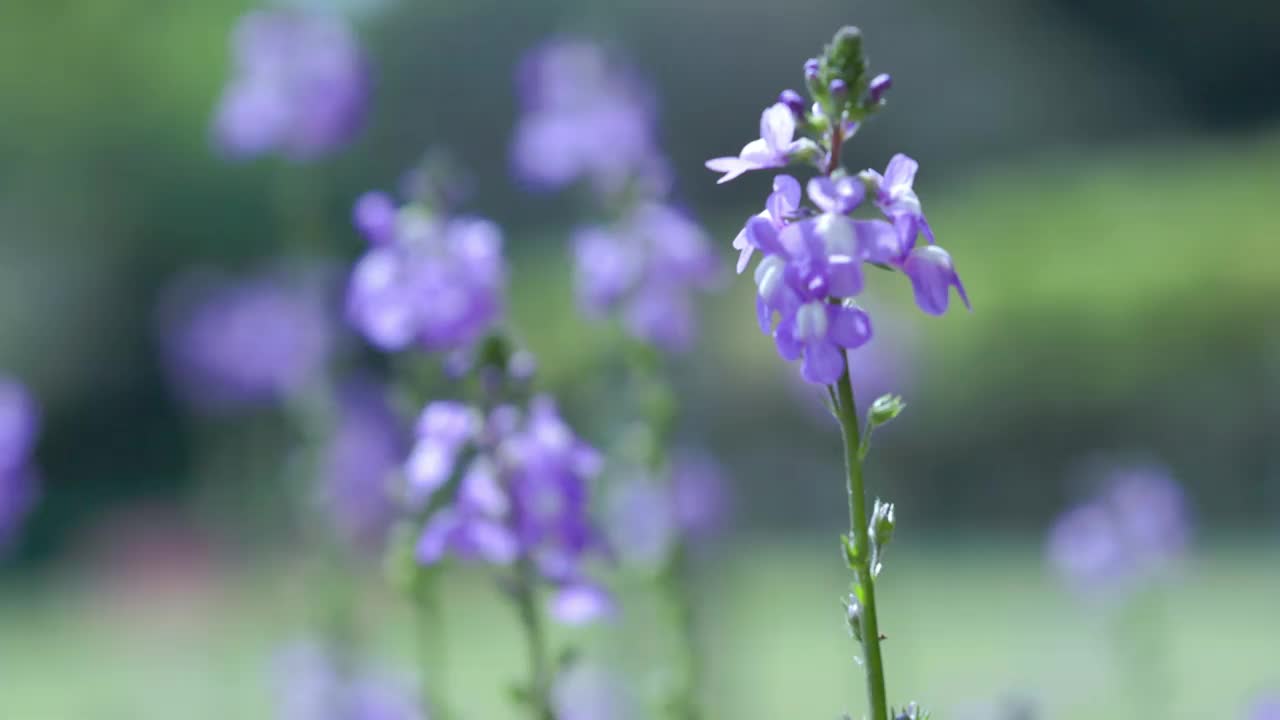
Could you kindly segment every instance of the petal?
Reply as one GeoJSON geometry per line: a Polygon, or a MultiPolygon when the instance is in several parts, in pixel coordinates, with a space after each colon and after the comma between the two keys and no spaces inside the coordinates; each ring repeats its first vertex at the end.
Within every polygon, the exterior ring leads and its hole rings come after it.
{"type": "Polygon", "coordinates": [[[779,155],[785,152],[792,142],[796,127],[795,117],[789,107],[783,103],[776,103],[762,112],[760,127],[760,136],[765,142],[773,155],[779,155]]]}
{"type": "Polygon", "coordinates": [[[948,253],[937,245],[927,245],[913,250],[904,263],[903,268],[912,284],[917,304],[924,312],[934,315],[943,315],[948,308],[950,288],[955,287],[965,305],[971,309],[967,295],[958,276],[948,253]]]}
{"type": "Polygon", "coordinates": [[[428,501],[435,492],[445,485],[452,474],[456,455],[456,448],[436,438],[426,438],[417,444],[405,464],[404,470],[408,483],[409,501],[416,506],[420,506],[428,501]]]}
{"type": "Polygon", "coordinates": [[[772,333],[773,315],[773,311],[762,297],[758,295],[756,301],[756,310],[758,323],[761,331],[766,334],[772,333]]]}
{"type": "MultiPolygon", "coordinates": [[[[778,196],[787,210],[792,212],[800,207],[802,193],[800,183],[792,176],[785,174],[776,175],[773,182],[773,193],[778,196]]],[[[782,220],[780,216],[774,215],[775,220],[782,220]]]]}
{"type": "Polygon", "coordinates": [[[393,242],[397,211],[393,200],[388,194],[378,191],[364,193],[357,201],[353,210],[353,222],[358,231],[371,243],[381,245],[393,242]]]}
{"type": "MultiPolygon", "coordinates": [[[[768,254],[775,255],[785,255],[786,253],[779,239],[779,233],[770,220],[757,216],[748,220],[745,230],[748,241],[755,247],[768,254]]],[[[785,227],[783,233],[787,232],[785,227]]]]}
{"type": "Polygon", "coordinates": [[[845,371],[845,362],[844,355],[836,344],[828,341],[807,344],[803,350],[804,358],[801,371],[804,378],[811,383],[828,385],[837,382],[845,371]]]}
{"type": "Polygon", "coordinates": [[[775,345],[781,357],[788,362],[793,361],[800,357],[801,348],[794,338],[794,315],[783,319],[774,332],[775,345]]]}
{"type": "Polygon", "coordinates": [[[808,197],[820,209],[827,213],[835,212],[837,207],[836,188],[835,182],[824,176],[818,176],[811,179],[807,186],[808,197]]]}
{"type": "Polygon", "coordinates": [[[900,262],[903,254],[901,242],[896,228],[888,222],[881,220],[855,220],[854,227],[860,253],[869,261],[887,264],[896,264],[900,262]]]}
{"type": "Polygon", "coordinates": [[[415,554],[419,564],[430,565],[440,561],[447,550],[451,538],[459,526],[458,520],[453,511],[447,509],[439,511],[429,519],[416,545],[415,554]]]}
{"type": "Polygon", "coordinates": [[[837,255],[829,257],[827,274],[828,280],[828,291],[831,296],[839,298],[845,298],[857,295],[863,287],[864,282],[860,259],[844,255],[837,255]]]}
{"type": "Polygon", "coordinates": [[[908,252],[915,247],[916,242],[919,232],[919,216],[909,213],[897,215],[894,219],[894,225],[899,238],[899,242],[904,251],[908,252]]]}
{"type": "Polygon", "coordinates": [[[519,554],[519,543],[514,533],[502,524],[485,520],[470,520],[464,524],[465,544],[464,555],[470,558],[477,558],[492,564],[505,566],[514,563],[519,554]]]}
{"type": "Polygon", "coordinates": [[[899,153],[892,157],[886,169],[884,176],[884,184],[889,192],[893,192],[900,188],[911,188],[918,169],[918,162],[904,154],[899,153]]]}
{"type": "Polygon", "coordinates": [[[831,315],[828,336],[832,341],[847,349],[853,349],[862,346],[872,338],[872,329],[870,319],[866,312],[852,303],[839,306],[829,306],[831,315]]]}

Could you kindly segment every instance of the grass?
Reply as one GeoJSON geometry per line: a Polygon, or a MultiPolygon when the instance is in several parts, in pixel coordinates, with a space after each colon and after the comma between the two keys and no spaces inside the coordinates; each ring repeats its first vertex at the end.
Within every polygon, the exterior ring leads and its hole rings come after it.
{"type": "MultiPolygon", "coordinates": [[[[895,549],[882,580],[891,695],[900,701],[917,697],[946,718],[993,720],[989,715],[968,715],[985,704],[1014,696],[1033,700],[1048,720],[1119,720],[1137,717],[1134,702],[1167,703],[1161,718],[1237,718],[1254,693],[1280,687],[1274,600],[1280,593],[1274,546],[1218,546],[1194,556],[1166,597],[1162,613],[1140,612],[1135,622],[1121,623],[1108,605],[1069,595],[1043,571],[1035,542],[963,542],[895,549]],[[1159,662],[1128,663],[1116,640],[1132,636],[1136,622],[1158,628],[1159,662]],[[1161,686],[1126,694],[1126,679],[1162,676],[1161,686]]],[[[308,603],[317,593],[282,564],[250,573],[213,577],[196,586],[146,596],[70,583],[15,589],[0,597],[0,717],[70,720],[109,718],[190,720],[271,717],[271,657],[281,644],[305,632],[308,603]]],[[[861,707],[861,680],[837,602],[844,579],[833,543],[743,543],[706,563],[698,595],[709,650],[707,698],[712,718],[757,719],[833,718],[861,707]]],[[[452,661],[444,676],[455,702],[469,718],[516,718],[501,690],[520,675],[522,657],[510,613],[478,578],[470,577],[449,588],[447,608],[452,661]]],[[[661,635],[650,622],[654,610],[636,586],[623,583],[627,622],[596,632],[565,638],[586,644],[588,656],[620,659],[632,687],[648,687],[658,678],[638,671],[662,654],[661,635]]],[[[380,657],[411,674],[409,619],[400,603],[376,591],[367,597],[365,619],[380,657]]]]}

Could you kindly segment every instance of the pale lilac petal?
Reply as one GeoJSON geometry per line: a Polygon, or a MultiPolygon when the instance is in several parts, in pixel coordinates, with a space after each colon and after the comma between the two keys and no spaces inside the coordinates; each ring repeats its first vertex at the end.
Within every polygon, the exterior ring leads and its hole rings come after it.
{"type": "Polygon", "coordinates": [[[837,203],[835,183],[827,176],[816,176],[809,181],[807,188],[809,198],[817,207],[825,212],[836,212],[837,203]]]}
{"type": "Polygon", "coordinates": [[[756,303],[756,308],[757,320],[760,328],[763,333],[768,334],[772,332],[773,316],[773,311],[762,296],[757,296],[756,303]]]}
{"type": "MultiPolygon", "coordinates": [[[[779,233],[768,219],[757,216],[750,219],[744,229],[748,240],[753,246],[768,254],[787,254],[779,240],[779,233]]],[[[783,233],[787,232],[784,227],[783,233]]]]}
{"type": "Polygon", "coordinates": [[[706,161],[705,166],[712,171],[725,173],[716,183],[722,184],[730,181],[749,171],[757,168],[756,164],[737,157],[721,157],[706,161]]]}
{"type": "Polygon", "coordinates": [[[416,545],[416,557],[419,563],[425,565],[431,565],[440,561],[447,550],[451,537],[456,533],[460,526],[458,518],[452,510],[446,509],[434,514],[428,521],[416,545]]]}
{"type": "Polygon", "coordinates": [[[855,296],[862,290],[864,281],[860,260],[846,255],[837,255],[828,258],[828,292],[832,297],[843,298],[855,296]]]}
{"type": "Polygon", "coordinates": [[[776,103],[763,112],[761,118],[761,137],[775,156],[786,152],[793,140],[796,128],[796,121],[791,109],[782,103],[776,103]]]}
{"type": "Polygon", "coordinates": [[[356,228],[370,243],[381,245],[389,244],[394,238],[396,223],[397,209],[391,197],[383,192],[373,191],[363,194],[357,201],[353,211],[353,221],[356,228]]]}
{"type": "Polygon", "coordinates": [[[943,315],[948,307],[950,290],[954,286],[965,305],[972,310],[966,293],[947,252],[935,244],[914,249],[903,264],[904,271],[911,281],[917,304],[924,312],[934,315],[943,315]]]}
{"type": "Polygon", "coordinates": [[[886,169],[884,176],[884,185],[888,185],[885,189],[892,193],[901,188],[911,188],[918,169],[918,162],[904,154],[898,153],[893,156],[886,169]]]}
{"type": "Polygon", "coordinates": [[[788,362],[798,359],[801,353],[801,346],[794,337],[794,318],[785,318],[774,331],[775,345],[781,357],[788,362]]]}
{"type": "MultiPolygon", "coordinates": [[[[787,212],[793,212],[800,206],[802,191],[800,184],[793,176],[781,174],[774,177],[772,197],[777,196],[781,202],[781,207],[787,212]]],[[[772,213],[775,220],[783,220],[782,214],[772,213]]]]}
{"type": "Polygon", "coordinates": [[[854,228],[860,250],[868,260],[885,264],[898,264],[902,259],[902,247],[899,235],[894,226],[884,220],[855,220],[854,228]]]}

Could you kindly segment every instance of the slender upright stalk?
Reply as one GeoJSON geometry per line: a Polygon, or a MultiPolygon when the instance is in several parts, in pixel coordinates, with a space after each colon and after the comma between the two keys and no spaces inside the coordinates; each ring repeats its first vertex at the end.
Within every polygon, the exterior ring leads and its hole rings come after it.
{"type": "Polygon", "coordinates": [[[677,634],[677,655],[675,659],[678,684],[674,687],[668,702],[671,715],[675,720],[698,720],[701,716],[698,700],[698,691],[700,675],[699,660],[695,639],[697,631],[693,609],[687,593],[687,553],[682,543],[677,542],[663,568],[659,582],[671,621],[671,626],[677,634]]]}
{"type": "Polygon", "coordinates": [[[557,720],[551,701],[553,674],[543,622],[538,603],[536,570],[527,558],[518,562],[516,578],[512,593],[526,638],[529,667],[529,679],[526,699],[532,720],[557,720]]]}
{"type": "Polygon", "coordinates": [[[443,634],[444,625],[434,569],[419,569],[415,574],[412,594],[414,619],[416,624],[417,646],[421,700],[432,719],[447,720],[451,716],[444,692],[448,685],[444,672],[446,667],[443,634]]]}
{"type": "Polygon", "coordinates": [[[846,358],[845,372],[838,383],[836,391],[838,402],[836,409],[843,432],[843,437],[850,519],[850,539],[854,548],[850,558],[855,578],[855,595],[860,607],[859,622],[864,653],[864,662],[870,710],[870,720],[888,720],[888,707],[873,575],[871,565],[869,524],[863,474],[863,448],[858,414],[846,358]]]}

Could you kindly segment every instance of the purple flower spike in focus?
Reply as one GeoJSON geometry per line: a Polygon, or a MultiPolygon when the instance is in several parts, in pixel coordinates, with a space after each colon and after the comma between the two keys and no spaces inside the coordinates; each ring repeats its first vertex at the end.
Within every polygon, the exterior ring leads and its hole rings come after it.
{"type": "Polygon", "coordinates": [[[780,102],[769,107],[762,113],[760,123],[760,137],[744,146],[737,157],[721,157],[708,160],[705,165],[711,171],[724,173],[717,183],[728,182],[749,171],[770,168],[785,167],[795,157],[813,147],[812,142],[805,139],[795,139],[796,118],[788,104],[780,102]]]}
{"type": "Polygon", "coordinates": [[[24,519],[35,503],[38,494],[36,472],[31,466],[31,456],[40,424],[40,414],[37,405],[25,387],[12,379],[0,378],[0,551],[9,545],[17,534],[24,519]]]}
{"type": "Polygon", "coordinates": [[[350,322],[369,342],[383,350],[398,351],[415,345],[429,351],[465,350],[488,332],[501,316],[505,278],[501,230],[493,223],[482,218],[441,216],[423,205],[409,204],[396,209],[388,196],[371,192],[358,199],[354,212],[354,223],[371,245],[353,269],[347,290],[347,312],[350,322]]]}
{"type": "Polygon", "coordinates": [[[222,149],[233,157],[252,157],[276,151],[294,160],[311,160],[348,143],[362,127],[368,103],[369,85],[367,62],[353,32],[342,19],[289,10],[252,11],[240,20],[233,34],[232,52],[235,71],[221,98],[214,123],[215,138],[222,149]]]}
{"type": "Polygon", "coordinates": [[[198,410],[220,412],[276,403],[294,396],[321,376],[335,340],[323,291],[324,278],[268,273],[236,280],[209,273],[199,273],[178,279],[161,303],[161,330],[168,370],[178,392],[198,410]]]}

